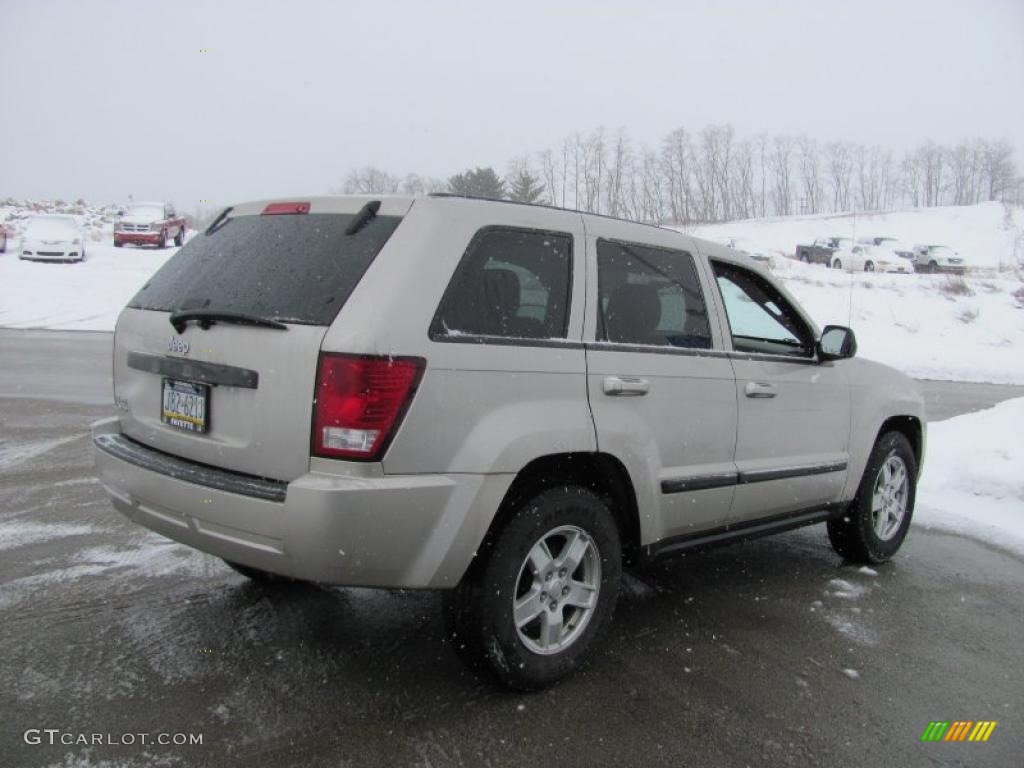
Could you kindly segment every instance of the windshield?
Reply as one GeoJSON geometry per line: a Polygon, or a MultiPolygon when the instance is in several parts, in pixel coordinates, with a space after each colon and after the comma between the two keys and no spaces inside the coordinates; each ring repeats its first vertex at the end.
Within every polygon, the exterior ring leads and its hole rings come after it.
{"type": "Polygon", "coordinates": [[[162,207],[158,206],[141,205],[130,207],[126,213],[125,217],[144,219],[152,221],[157,220],[162,220],[164,217],[164,211],[162,207]]]}
{"type": "Polygon", "coordinates": [[[78,230],[74,219],[67,217],[42,217],[31,220],[24,235],[28,238],[61,237],[78,237],[78,230]]]}
{"type": "Polygon", "coordinates": [[[371,262],[402,220],[398,217],[376,216],[352,236],[344,233],[354,216],[350,214],[310,214],[300,215],[242,216],[229,218],[210,234],[196,235],[147,282],[128,305],[133,308],[171,312],[192,309],[235,312],[288,322],[328,326],[337,314],[371,262]]]}

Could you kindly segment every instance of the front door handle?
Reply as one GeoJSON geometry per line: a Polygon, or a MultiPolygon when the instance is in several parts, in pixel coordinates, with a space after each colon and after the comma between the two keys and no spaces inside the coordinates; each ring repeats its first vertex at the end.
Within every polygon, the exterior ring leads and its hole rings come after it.
{"type": "Polygon", "coordinates": [[[606,395],[613,396],[641,396],[645,395],[649,392],[650,386],[649,381],[643,378],[619,376],[608,376],[603,379],[603,391],[606,395]]]}
{"type": "Polygon", "coordinates": [[[777,389],[776,385],[766,382],[761,382],[751,381],[746,383],[745,388],[745,393],[747,397],[754,398],[774,398],[777,394],[777,389]]]}

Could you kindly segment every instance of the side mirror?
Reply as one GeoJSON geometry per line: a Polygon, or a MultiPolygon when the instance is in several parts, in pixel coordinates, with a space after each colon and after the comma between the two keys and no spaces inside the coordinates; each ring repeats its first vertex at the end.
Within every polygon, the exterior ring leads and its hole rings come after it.
{"type": "Polygon", "coordinates": [[[854,357],[857,351],[857,344],[854,332],[850,328],[836,325],[825,326],[817,346],[818,356],[820,361],[840,360],[854,357]]]}

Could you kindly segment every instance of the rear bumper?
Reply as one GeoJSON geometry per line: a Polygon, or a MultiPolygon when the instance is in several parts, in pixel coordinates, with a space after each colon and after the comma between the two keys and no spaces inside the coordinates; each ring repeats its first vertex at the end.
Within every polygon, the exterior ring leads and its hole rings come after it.
{"type": "Polygon", "coordinates": [[[116,418],[93,424],[93,451],[98,475],[115,508],[131,520],[186,545],[247,566],[295,578],[340,585],[403,588],[443,588],[456,586],[467,568],[513,478],[509,475],[463,475],[347,476],[311,472],[287,484],[250,478],[165,455],[122,436],[116,418]],[[246,482],[258,484],[247,490],[246,482]]]}
{"type": "Polygon", "coordinates": [[[141,244],[162,244],[163,241],[161,232],[149,233],[142,233],[114,232],[114,239],[115,243],[141,244]]]}

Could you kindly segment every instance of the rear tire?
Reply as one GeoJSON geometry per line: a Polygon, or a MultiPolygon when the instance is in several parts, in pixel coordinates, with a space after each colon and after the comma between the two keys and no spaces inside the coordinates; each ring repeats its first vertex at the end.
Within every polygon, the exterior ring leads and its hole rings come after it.
{"type": "Polygon", "coordinates": [[[116,248],[120,248],[124,246],[122,242],[115,239],[114,241],[114,245],[116,248]]]}
{"type": "Polygon", "coordinates": [[[800,256],[800,260],[804,263],[809,264],[810,260],[807,254],[805,253],[800,256]]]}
{"type": "Polygon", "coordinates": [[[843,269],[842,268],[842,263],[840,259],[834,259],[832,263],[833,268],[839,270],[843,269]]]}
{"type": "Polygon", "coordinates": [[[938,265],[936,261],[931,261],[928,265],[928,272],[934,274],[938,272],[938,265]]]}
{"type": "Polygon", "coordinates": [[[175,246],[180,247],[184,244],[184,227],[181,227],[175,237],[174,242],[175,246]]]}
{"type": "Polygon", "coordinates": [[[864,270],[866,272],[875,272],[875,267],[872,261],[868,261],[865,263],[864,270]]]}
{"type": "Polygon", "coordinates": [[[580,486],[559,486],[546,489],[523,501],[477,564],[473,565],[458,587],[446,596],[446,625],[457,653],[471,669],[488,674],[507,686],[519,690],[539,690],[567,676],[579,668],[612,619],[622,572],[620,535],[607,501],[593,492],[580,486]]]}
{"type": "Polygon", "coordinates": [[[878,439],[871,453],[856,495],[843,517],[829,521],[827,525],[829,538],[834,550],[846,560],[870,564],[887,562],[900,548],[908,532],[912,517],[916,493],[917,464],[912,447],[905,436],[898,432],[887,432],[878,439]],[[904,480],[902,484],[896,480],[900,471],[904,472],[904,480]]]}

